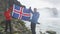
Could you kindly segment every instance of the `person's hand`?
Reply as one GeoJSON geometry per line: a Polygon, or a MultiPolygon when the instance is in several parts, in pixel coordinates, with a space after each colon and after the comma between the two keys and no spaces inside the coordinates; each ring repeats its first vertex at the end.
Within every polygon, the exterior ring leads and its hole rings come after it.
{"type": "Polygon", "coordinates": [[[40,24],[38,21],[37,24],[40,24]]]}

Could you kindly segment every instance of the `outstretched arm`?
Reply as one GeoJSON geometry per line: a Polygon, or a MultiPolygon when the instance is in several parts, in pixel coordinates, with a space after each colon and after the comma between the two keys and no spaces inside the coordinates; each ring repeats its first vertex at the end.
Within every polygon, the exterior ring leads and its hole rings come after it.
{"type": "Polygon", "coordinates": [[[30,6],[29,10],[33,15],[33,12],[31,8],[30,6]]]}

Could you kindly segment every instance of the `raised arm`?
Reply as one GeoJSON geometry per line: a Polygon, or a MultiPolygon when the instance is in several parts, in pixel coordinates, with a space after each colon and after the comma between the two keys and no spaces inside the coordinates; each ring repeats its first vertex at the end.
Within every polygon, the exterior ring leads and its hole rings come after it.
{"type": "Polygon", "coordinates": [[[30,6],[29,11],[33,14],[34,13],[31,8],[30,6]]]}

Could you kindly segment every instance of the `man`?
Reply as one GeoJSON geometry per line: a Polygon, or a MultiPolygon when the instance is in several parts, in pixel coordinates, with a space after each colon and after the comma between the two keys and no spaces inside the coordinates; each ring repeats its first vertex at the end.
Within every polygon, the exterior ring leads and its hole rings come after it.
{"type": "Polygon", "coordinates": [[[12,7],[11,7],[6,11],[5,10],[4,14],[6,21],[6,25],[5,30],[6,34],[9,34],[7,33],[8,31],[7,30],[9,26],[10,34],[12,34],[12,30],[11,23],[11,16],[10,12],[12,11],[12,7]]]}
{"type": "Polygon", "coordinates": [[[36,34],[35,30],[36,26],[36,24],[40,24],[37,22],[39,17],[39,13],[38,13],[36,8],[34,8],[34,12],[33,13],[30,6],[29,10],[30,9],[32,14],[31,25],[32,34],[36,34]]]}

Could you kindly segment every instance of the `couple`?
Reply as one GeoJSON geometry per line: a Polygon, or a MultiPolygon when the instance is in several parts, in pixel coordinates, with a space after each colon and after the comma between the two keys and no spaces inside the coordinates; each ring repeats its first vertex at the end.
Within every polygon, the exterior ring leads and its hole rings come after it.
{"type": "MultiPolygon", "coordinates": [[[[31,23],[31,26],[32,34],[36,34],[35,30],[36,24],[40,24],[37,22],[39,17],[39,13],[38,13],[36,8],[34,8],[34,13],[31,9],[31,7],[28,9],[31,11],[32,15],[33,15],[31,21],[30,19],[31,23]]],[[[11,17],[10,13],[12,9],[10,6],[9,10],[5,11],[4,13],[6,20],[6,27],[5,31],[7,32],[8,25],[9,23],[10,30],[10,34],[12,34],[12,33],[11,29],[12,31],[11,24],[11,17]]],[[[6,32],[6,34],[7,34],[7,33],[6,32]]]]}
{"type": "Polygon", "coordinates": [[[31,9],[31,7],[28,9],[31,10],[32,15],[32,19],[30,20],[31,24],[31,28],[32,34],[36,34],[35,30],[36,26],[36,24],[41,24],[37,22],[39,17],[39,11],[38,13],[36,8],[34,8],[34,13],[31,9]]]}

